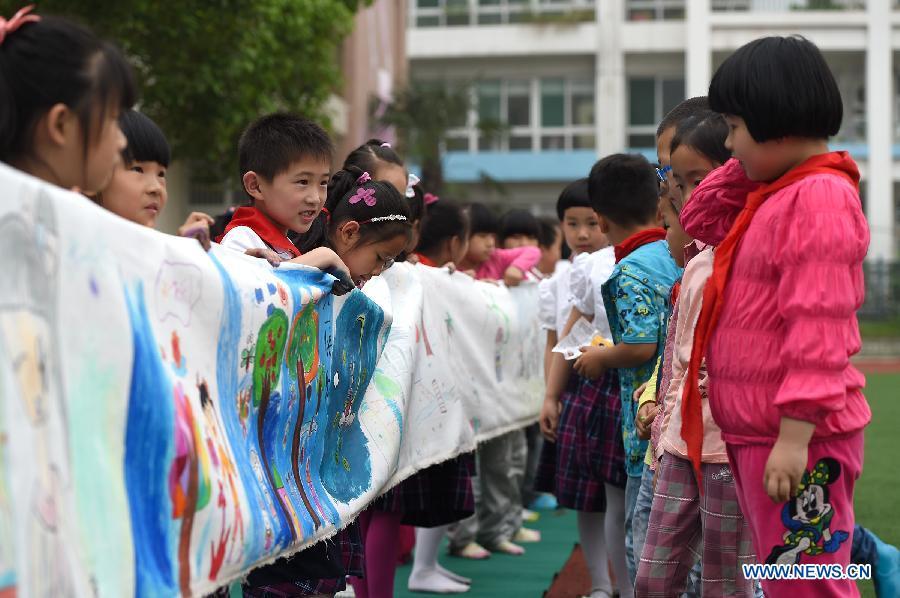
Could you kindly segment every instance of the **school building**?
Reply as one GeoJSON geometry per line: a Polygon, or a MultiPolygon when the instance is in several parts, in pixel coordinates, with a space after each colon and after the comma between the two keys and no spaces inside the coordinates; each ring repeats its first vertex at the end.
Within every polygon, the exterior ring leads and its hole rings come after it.
{"type": "Polygon", "coordinates": [[[835,74],[844,99],[844,124],[832,147],[849,150],[860,165],[863,177],[862,195],[872,232],[870,259],[896,259],[900,221],[900,125],[897,121],[900,79],[900,0],[407,0],[406,48],[410,81],[445,81],[468,88],[472,102],[468,117],[448,134],[443,162],[445,178],[458,193],[468,199],[528,207],[549,214],[562,185],[587,173],[597,157],[620,151],[638,151],[655,160],[654,132],[663,114],[686,97],[705,94],[713,71],[733,49],[764,34],[801,34],[820,46],[835,74]],[[478,123],[500,122],[505,126],[489,130],[478,123]]]}

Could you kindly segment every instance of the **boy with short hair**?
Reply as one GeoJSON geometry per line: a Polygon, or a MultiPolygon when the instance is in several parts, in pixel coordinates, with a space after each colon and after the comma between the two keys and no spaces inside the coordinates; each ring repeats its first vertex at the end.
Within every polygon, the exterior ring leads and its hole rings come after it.
{"type": "MultiPolygon", "coordinates": [[[[243,187],[252,204],[238,208],[218,241],[226,247],[267,259],[274,265],[283,260],[318,268],[339,277],[332,288],[335,294],[348,291],[354,287],[346,266],[333,250],[321,247],[302,254],[286,235],[290,231],[302,234],[309,230],[324,206],[334,148],[328,135],[318,124],[299,116],[287,113],[275,113],[257,119],[243,133],[239,142],[239,163],[243,187]]],[[[359,561],[362,550],[355,523],[338,534],[337,541],[320,542],[286,559],[282,559],[251,572],[243,587],[244,596],[329,596],[346,587],[345,575],[360,575],[362,568],[359,561]]]]}
{"type": "Polygon", "coordinates": [[[325,271],[346,270],[346,266],[330,248],[317,248],[303,255],[287,236],[289,230],[302,235],[310,229],[324,206],[331,169],[333,146],[328,134],[317,124],[305,118],[288,113],[274,113],[257,119],[242,134],[238,146],[242,185],[252,204],[236,210],[223,235],[217,239],[223,246],[262,257],[275,253],[278,259],[315,267],[325,271]]]}
{"type": "Polygon", "coordinates": [[[640,155],[615,154],[598,161],[591,170],[588,185],[592,206],[599,216],[601,228],[615,247],[616,268],[601,289],[614,343],[613,347],[587,347],[575,363],[575,371],[594,380],[610,369],[618,369],[622,406],[622,432],[626,458],[626,551],[629,555],[629,570],[634,569],[631,522],[643,472],[647,441],[638,438],[636,427],[637,404],[634,399],[634,390],[650,379],[664,348],[670,305],[671,288],[681,274],[668,249],[664,230],[658,226],[658,186],[655,168],[640,155]]]}
{"type": "MultiPolygon", "coordinates": [[[[673,290],[672,307],[669,317],[666,343],[662,358],[657,366],[657,375],[638,398],[638,409],[637,432],[643,438],[651,437],[645,460],[645,467],[632,520],[633,556],[634,574],[640,569],[640,561],[647,534],[653,498],[653,484],[658,456],[656,451],[663,420],[662,401],[671,378],[671,356],[677,319],[677,312],[675,305],[677,290],[673,290]]],[[[684,100],[664,116],[657,129],[656,140],[659,187],[659,214],[672,213],[676,191],[670,163],[670,146],[680,123],[695,116],[710,111],[707,96],[698,96],[684,100]]],[[[690,572],[686,596],[700,596],[700,565],[698,561],[690,572]]],[[[676,233],[681,227],[676,221],[667,223],[669,234],[676,233]]]]}

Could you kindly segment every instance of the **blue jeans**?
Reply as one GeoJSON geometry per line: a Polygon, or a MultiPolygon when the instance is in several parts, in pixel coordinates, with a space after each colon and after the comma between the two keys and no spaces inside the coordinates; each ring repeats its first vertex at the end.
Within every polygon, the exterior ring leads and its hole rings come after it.
{"type": "Polygon", "coordinates": [[[650,468],[645,466],[638,492],[632,522],[632,540],[635,577],[638,568],[646,539],[653,500],[653,479],[654,473],[650,468]]]}
{"type": "MultiPolygon", "coordinates": [[[[633,529],[635,513],[640,492],[642,485],[643,476],[632,476],[628,475],[625,494],[625,537],[626,562],[633,585],[636,578],[637,571],[634,547],[633,529]]],[[[644,524],[644,533],[641,546],[646,537],[646,521],[644,524]]]]}

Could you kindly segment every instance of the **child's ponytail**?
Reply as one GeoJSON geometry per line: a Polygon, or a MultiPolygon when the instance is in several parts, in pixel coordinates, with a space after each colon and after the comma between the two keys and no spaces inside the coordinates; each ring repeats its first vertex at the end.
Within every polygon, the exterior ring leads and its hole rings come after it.
{"type": "Polygon", "coordinates": [[[355,149],[347,156],[343,166],[344,169],[354,167],[372,174],[377,170],[378,161],[399,166],[405,166],[403,161],[390,144],[380,139],[373,138],[355,149]]]}
{"type": "Polygon", "coordinates": [[[121,52],[115,46],[98,38],[86,28],[64,18],[48,16],[24,21],[20,18],[16,26],[9,26],[16,18],[6,24],[0,43],[0,161],[9,163],[31,155],[35,127],[42,117],[56,104],[64,104],[77,114],[83,131],[83,146],[86,151],[97,132],[98,123],[102,123],[107,109],[127,109],[136,101],[137,91],[131,69],[121,52]]]}

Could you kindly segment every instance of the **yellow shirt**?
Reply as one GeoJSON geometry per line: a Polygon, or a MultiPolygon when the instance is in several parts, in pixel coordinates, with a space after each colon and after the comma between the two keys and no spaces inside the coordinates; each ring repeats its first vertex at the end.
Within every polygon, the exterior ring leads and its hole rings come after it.
{"type": "MultiPolygon", "coordinates": [[[[645,403],[651,402],[656,403],[657,391],[657,384],[661,360],[661,358],[657,360],[654,371],[638,401],[638,413],[640,409],[645,403]]],[[[647,466],[651,465],[653,457],[653,449],[652,445],[648,445],[644,461],[647,466]]]]}

